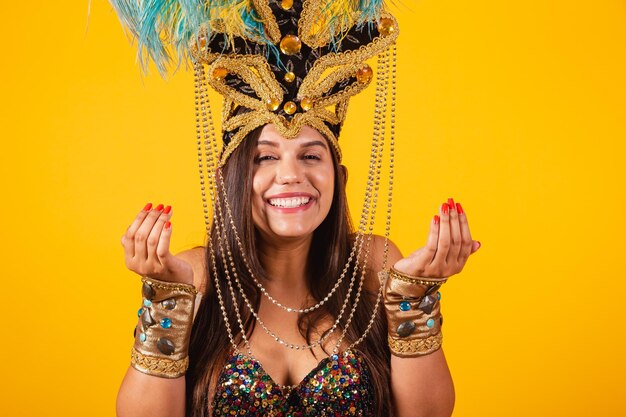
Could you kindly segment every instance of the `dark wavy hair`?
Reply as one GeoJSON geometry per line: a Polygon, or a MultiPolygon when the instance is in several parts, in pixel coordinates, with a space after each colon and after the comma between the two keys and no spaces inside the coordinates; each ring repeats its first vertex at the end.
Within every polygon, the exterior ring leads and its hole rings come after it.
{"type": "MultiPolygon", "coordinates": [[[[231,247],[238,275],[248,298],[257,312],[260,305],[261,293],[249,275],[232,230],[227,226],[223,237],[218,236],[216,229],[212,226],[208,237],[216,256],[216,271],[213,270],[208,243],[206,247],[206,288],[193,325],[189,350],[190,363],[186,376],[186,415],[192,417],[209,417],[209,404],[214,394],[219,377],[228,358],[230,343],[221,312],[213,277],[216,272],[228,318],[237,344],[242,340],[221,257],[219,238],[225,239],[231,247]]],[[[356,235],[351,223],[345,190],[346,171],[332,151],[335,174],[335,191],[329,213],[314,233],[307,263],[307,282],[310,293],[319,302],[333,287],[347,262],[356,235]]],[[[244,248],[249,265],[256,276],[262,279],[266,277],[258,256],[258,238],[252,218],[252,198],[241,198],[252,195],[254,160],[262,125],[248,135],[230,156],[222,171],[225,190],[232,212],[233,220],[244,248]]],[[[383,307],[379,305],[378,314],[366,338],[358,345],[372,373],[375,392],[376,416],[392,416],[390,385],[390,353],[387,343],[387,327],[383,307]]],[[[300,332],[310,345],[312,332],[322,317],[329,314],[335,320],[347,295],[350,279],[344,279],[334,295],[320,308],[311,312],[299,314],[298,325],[300,332]]],[[[376,302],[376,293],[369,292],[363,285],[362,293],[351,323],[346,334],[346,340],[351,343],[359,339],[366,329],[376,302]]],[[[252,334],[256,321],[245,305],[241,295],[237,293],[236,300],[248,338],[252,334]]],[[[349,306],[354,305],[356,288],[352,289],[349,306]]],[[[343,331],[343,323],[339,323],[336,331],[343,331]]],[[[352,269],[347,272],[346,278],[352,276],[352,269]]]]}

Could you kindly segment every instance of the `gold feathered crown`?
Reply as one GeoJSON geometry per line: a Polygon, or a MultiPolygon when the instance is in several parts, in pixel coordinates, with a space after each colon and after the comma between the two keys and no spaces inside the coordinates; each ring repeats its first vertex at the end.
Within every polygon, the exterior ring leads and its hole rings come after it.
{"type": "Polygon", "coordinates": [[[341,152],[337,141],[350,98],[367,87],[373,76],[373,70],[365,61],[389,48],[398,37],[398,24],[392,15],[385,11],[383,1],[280,0],[262,1],[148,1],[111,0],[122,20],[138,40],[140,57],[145,64],[151,58],[163,72],[169,57],[169,46],[175,47],[181,60],[191,59],[196,69],[196,75],[224,96],[222,127],[223,149],[221,165],[252,129],[271,122],[285,138],[295,138],[304,124],[315,128],[327,138],[341,160],[341,152]]]}

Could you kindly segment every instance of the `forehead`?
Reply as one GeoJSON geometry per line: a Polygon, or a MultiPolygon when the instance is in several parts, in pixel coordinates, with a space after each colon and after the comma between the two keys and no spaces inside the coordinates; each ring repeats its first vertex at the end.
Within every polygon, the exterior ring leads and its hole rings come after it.
{"type": "Polygon", "coordinates": [[[258,141],[259,145],[268,145],[278,147],[291,147],[314,146],[319,146],[328,149],[328,145],[325,136],[315,129],[309,126],[303,125],[297,137],[290,139],[286,139],[281,135],[273,124],[266,124],[261,131],[258,141]]]}

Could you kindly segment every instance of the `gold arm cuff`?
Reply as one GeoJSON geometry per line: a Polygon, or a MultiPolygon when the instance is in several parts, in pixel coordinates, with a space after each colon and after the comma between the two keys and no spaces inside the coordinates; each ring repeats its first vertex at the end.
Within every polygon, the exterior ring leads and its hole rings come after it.
{"type": "Polygon", "coordinates": [[[168,378],[176,378],[184,375],[188,367],[189,360],[187,356],[179,360],[174,360],[160,357],[156,357],[145,355],[139,352],[133,347],[131,351],[131,366],[141,372],[150,375],[168,378]]]}
{"type": "Polygon", "coordinates": [[[138,322],[135,331],[135,340],[131,357],[131,366],[144,373],[167,378],[174,378],[184,374],[187,368],[188,360],[188,348],[192,327],[197,291],[193,285],[181,283],[163,281],[142,276],[142,307],[139,312],[138,322]]]}
{"type": "Polygon", "coordinates": [[[389,335],[388,338],[388,344],[393,355],[400,357],[414,357],[426,355],[434,352],[440,348],[442,344],[442,334],[441,332],[433,336],[430,336],[424,339],[417,339],[407,340],[395,339],[389,335]]]}

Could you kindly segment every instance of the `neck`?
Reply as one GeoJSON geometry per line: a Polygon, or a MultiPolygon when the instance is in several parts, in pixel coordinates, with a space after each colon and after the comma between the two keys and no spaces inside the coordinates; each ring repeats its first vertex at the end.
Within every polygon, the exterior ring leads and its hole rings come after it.
{"type": "Polygon", "coordinates": [[[312,234],[306,237],[283,239],[278,240],[265,238],[260,235],[258,247],[260,259],[268,277],[265,281],[266,287],[273,288],[278,291],[285,290],[291,293],[304,294],[308,292],[306,281],[306,269],[308,260],[308,256],[312,241],[312,234]]]}

